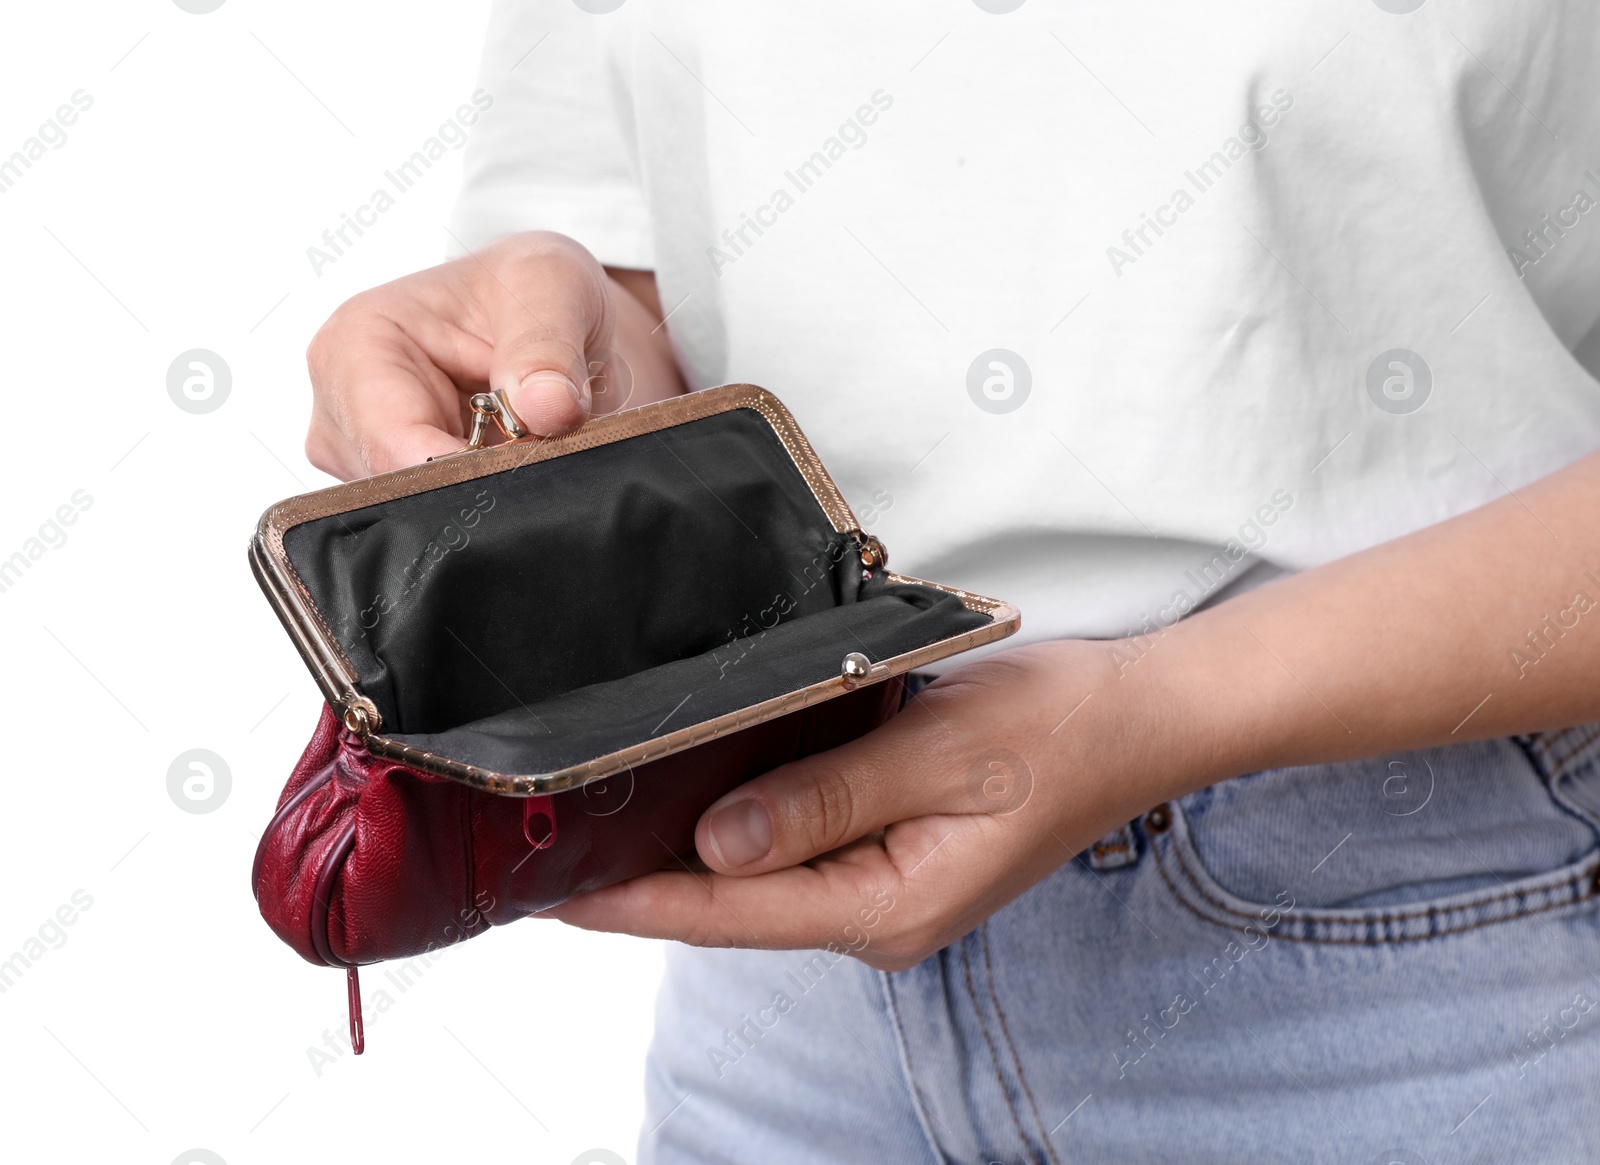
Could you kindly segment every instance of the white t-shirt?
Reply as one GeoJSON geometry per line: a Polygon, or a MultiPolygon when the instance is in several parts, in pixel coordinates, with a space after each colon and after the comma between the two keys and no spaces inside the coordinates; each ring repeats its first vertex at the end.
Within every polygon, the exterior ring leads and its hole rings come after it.
{"type": "Polygon", "coordinates": [[[609,265],[654,269],[680,361],[692,388],[743,380],[767,386],[789,405],[866,528],[882,537],[894,568],[1016,602],[1024,612],[1023,638],[1124,635],[1272,574],[1316,565],[1481,505],[1600,447],[1600,387],[1577,356],[1600,314],[1600,7],[1591,0],[1453,1],[1327,0],[1069,5],[973,0],[767,4],[634,0],[595,16],[568,0],[499,0],[480,81],[494,105],[474,131],[454,233],[470,247],[531,227],[567,232],[609,265]]]}

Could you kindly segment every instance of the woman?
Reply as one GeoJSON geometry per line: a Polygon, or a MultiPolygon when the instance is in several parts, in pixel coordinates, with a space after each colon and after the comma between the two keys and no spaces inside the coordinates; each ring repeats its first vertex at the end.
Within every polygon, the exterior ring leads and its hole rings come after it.
{"type": "Polygon", "coordinates": [[[660,872],[549,911],[576,926],[676,939],[658,1013],[643,1161],[1565,1161],[1591,1158],[1600,1001],[1600,726],[1600,664],[1600,390],[1584,361],[1600,349],[1599,10],[1578,0],[1337,0],[1092,6],[997,1],[793,7],[501,0],[493,19],[455,241],[476,253],[354,298],[313,342],[311,460],[343,477],[393,469],[459,446],[465,392],[502,386],[533,431],[561,434],[600,410],[738,379],[767,385],[789,404],[859,514],[903,568],[1018,603],[1025,632],[982,658],[962,657],[877,733],[753,781],[707,811],[696,839],[709,873],[660,872]]]}

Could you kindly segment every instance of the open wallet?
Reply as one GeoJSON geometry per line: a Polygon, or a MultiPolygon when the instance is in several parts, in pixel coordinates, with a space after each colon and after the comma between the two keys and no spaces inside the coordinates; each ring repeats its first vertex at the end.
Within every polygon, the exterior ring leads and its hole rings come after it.
{"type": "Polygon", "coordinates": [[[266,923],[305,960],[346,970],[352,1050],[363,1050],[358,966],[430,953],[587,892],[692,859],[698,817],[731,788],[779,765],[853,740],[896,714],[911,670],[1014,633],[1021,617],[1008,603],[889,572],[882,543],[864,532],[789,413],[774,395],[751,385],[726,385],[596,419],[562,438],[529,437],[500,393],[475,395],[468,448],[418,466],[290,498],[264,513],[249,550],[253,572],[327,700],[320,722],[258,844],[251,886],[266,923]],[[491,419],[508,440],[483,443],[491,419]]]}

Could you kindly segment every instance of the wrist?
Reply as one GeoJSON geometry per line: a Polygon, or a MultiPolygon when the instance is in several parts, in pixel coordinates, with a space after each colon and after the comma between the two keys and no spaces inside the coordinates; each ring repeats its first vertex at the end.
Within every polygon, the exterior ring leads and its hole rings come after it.
{"type": "Polygon", "coordinates": [[[1038,655],[1048,661],[1050,683],[1029,687],[1034,696],[1027,717],[1038,745],[1037,762],[1043,772],[1075,775],[1073,796],[1063,810],[1075,819],[1086,817],[1119,823],[1137,816],[1150,808],[1231,775],[1232,758],[1223,752],[1225,715],[1216,715],[1186,662],[1179,661],[1170,630],[1157,639],[1051,641],[1017,649],[1017,655],[1038,655]]]}
{"type": "Polygon", "coordinates": [[[1348,750],[1347,732],[1251,627],[1247,620],[1248,605],[1222,606],[1176,624],[1146,657],[1151,666],[1151,697],[1173,722],[1181,754],[1172,768],[1173,795],[1182,795],[1218,781],[1265,769],[1341,756],[1348,750]]]}

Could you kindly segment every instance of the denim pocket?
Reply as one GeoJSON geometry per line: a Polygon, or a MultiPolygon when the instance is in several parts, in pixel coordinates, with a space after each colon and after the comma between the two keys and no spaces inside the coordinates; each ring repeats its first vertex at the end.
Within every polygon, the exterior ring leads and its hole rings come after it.
{"type": "MultiPolygon", "coordinates": [[[[1497,740],[1342,764],[1272,771],[1230,781],[1152,810],[1140,823],[1162,880],[1184,907],[1217,925],[1298,941],[1371,945],[1433,938],[1579,905],[1600,894],[1600,833],[1572,797],[1553,792],[1551,774],[1527,743],[1497,740]]],[[[1569,766],[1564,780],[1583,766],[1569,766]]]]}

